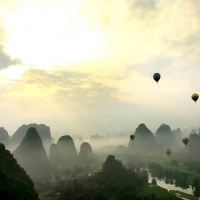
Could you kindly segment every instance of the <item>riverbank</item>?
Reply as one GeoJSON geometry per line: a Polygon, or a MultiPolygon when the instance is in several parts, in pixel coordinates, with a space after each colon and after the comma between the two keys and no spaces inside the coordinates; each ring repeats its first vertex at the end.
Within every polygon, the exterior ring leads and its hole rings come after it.
{"type": "Polygon", "coordinates": [[[168,191],[168,190],[157,185],[154,185],[149,183],[144,188],[141,194],[144,196],[153,197],[153,195],[155,199],[160,198],[158,199],[169,200],[198,200],[198,198],[193,195],[182,192],[176,190],[172,190],[168,191]]]}
{"type": "Polygon", "coordinates": [[[184,193],[185,192],[181,192],[176,190],[170,190],[169,192],[176,195],[178,197],[182,198],[184,200],[198,200],[198,198],[193,195],[184,193]]]}
{"type": "Polygon", "coordinates": [[[152,179],[155,179],[156,180],[156,184],[161,187],[167,189],[169,191],[177,191],[188,194],[195,196],[193,194],[193,188],[192,190],[191,185],[188,189],[184,189],[180,187],[178,187],[173,184],[169,184],[165,183],[164,179],[159,179],[155,177],[152,177],[151,173],[148,169],[147,171],[148,177],[148,183],[152,183],[152,179]]]}

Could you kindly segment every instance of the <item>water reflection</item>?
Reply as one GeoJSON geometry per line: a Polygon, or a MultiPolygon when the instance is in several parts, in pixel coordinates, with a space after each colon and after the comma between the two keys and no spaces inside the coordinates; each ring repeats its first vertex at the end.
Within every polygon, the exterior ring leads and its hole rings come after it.
{"type": "Polygon", "coordinates": [[[152,177],[151,173],[149,172],[151,171],[147,171],[148,177],[148,183],[152,183],[152,180],[155,179],[158,186],[159,186],[168,190],[168,191],[171,190],[175,190],[183,192],[188,194],[192,194],[193,196],[193,190],[191,186],[188,187],[190,188],[185,189],[187,188],[183,188],[176,186],[175,185],[175,181],[171,179],[159,179],[155,177],[152,177]]]}

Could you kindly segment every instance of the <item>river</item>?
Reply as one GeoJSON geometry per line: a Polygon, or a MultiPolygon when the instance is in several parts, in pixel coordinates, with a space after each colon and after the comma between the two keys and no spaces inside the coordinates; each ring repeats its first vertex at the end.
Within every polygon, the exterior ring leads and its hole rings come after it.
{"type": "Polygon", "coordinates": [[[184,189],[180,187],[177,187],[173,184],[166,184],[164,180],[163,179],[159,179],[155,177],[152,177],[151,173],[149,173],[151,172],[147,170],[148,176],[148,182],[151,183],[152,183],[152,178],[155,178],[158,186],[159,186],[168,190],[168,191],[171,190],[175,190],[183,192],[188,194],[192,194],[193,196],[193,190],[191,186],[187,189],[184,189]]]}

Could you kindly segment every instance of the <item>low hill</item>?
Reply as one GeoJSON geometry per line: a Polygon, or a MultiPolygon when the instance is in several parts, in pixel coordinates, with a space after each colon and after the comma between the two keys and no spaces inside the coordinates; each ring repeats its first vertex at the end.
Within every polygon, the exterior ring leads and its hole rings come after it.
{"type": "Polygon", "coordinates": [[[49,153],[49,148],[52,142],[52,140],[49,126],[47,126],[44,124],[38,124],[35,123],[31,124],[25,125],[27,124],[25,124],[18,128],[15,133],[14,133],[10,139],[10,142],[12,150],[15,150],[19,145],[26,134],[28,129],[32,127],[34,127],[37,131],[39,135],[42,140],[44,147],[47,153],[48,151],[49,153]]]}
{"type": "Polygon", "coordinates": [[[7,131],[2,127],[0,127],[0,142],[3,143],[7,148],[9,145],[9,138],[10,138],[7,131]]]}
{"type": "Polygon", "coordinates": [[[14,156],[20,164],[32,178],[40,178],[44,177],[48,175],[50,171],[50,166],[45,149],[44,149],[42,141],[37,131],[34,127],[32,127],[28,129],[26,134],[19,146],[13,153],[14,156]]]}
{"type": "Polygon", "coordinates": [[[145,124],[142,123],[136,128],[134,136],[135,136],[134,140],[130,140],[128,147],[128,152],[132,154],[133,153],[146,153],[144,154],[152,153],[156,153],[154,152],[158,151],[158,146],[156,142],[155,138],[152,132],[147,128],[145,124]]]}
{"type": "Polygon", "coordinates": [[[23,168],[21,168],[17,162],[13,157],[8,150],[6,150],[4,145],[0,143],[0,199],[5,200],[39,200],[38,194],[36,192],[34,188],[34,185],[32,181],[23,168]]]}

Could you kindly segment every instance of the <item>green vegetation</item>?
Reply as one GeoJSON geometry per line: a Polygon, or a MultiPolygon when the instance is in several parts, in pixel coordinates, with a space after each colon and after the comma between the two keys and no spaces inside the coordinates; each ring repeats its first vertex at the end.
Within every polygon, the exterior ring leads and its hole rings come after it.
{"type": "Polygon", "coordinates": [[[187,194],[183,192],[172,190],[168,191],[172,194],[179,194],[181,196],[190,200],[198,200],[198,198],[193,196],[194,195],[187,194]]]}
{"type": "MultiPolygon", "coordinates": [[[[174,200],[182,199],[176,196],[176,194],[172,192],[172,193],[156,185],[156,178],[153,183],[155,184],[148,184],[146,168],[149,168],[154,176],[161,179],[166,177],[165,182],[167,184],[172,184],[186,189],[190,184],[195,190],[195,195],[198,196],[199,181],[199,174],[197,173],[199,160],[191,158],[192,162],[190,164],[190,159],[177,156],[171,157],[160,155],[145,155],[139,154],[137,155],[123,155],[117,156],[117,160],[112,154],[105,159],[105,155],[99,156],[95,162],[92,162],[86,166],[79,162],[72,165],[64,165],[57,168],[54,170],[55,179],[52,183],[48,180],[45,182],[36,184],[37,191],[39,192],[42,200],[53,199],[65,200],[70,199],[85,199],[89,200],[104,199],[113,200],[126,199],[135,200],[133,199],[141,200],[139,199],[148,200],[174,200]],[[100,171],[90,176],[89,174],[95,170],[100,171]]],[[[182,196],[189,199],[197,199],[192,195],[183,194],[182,196]]]]}
{"type": "Polygon", "coordinates": [[[145,197],[151,197],[152,200],[154,199],[157,200],[178,200],[181,198],[176,197],[176,195],[172,193],[169,193],[167,190],[155,185],[149,184],[145,186],[141,192],[141,195],[145,197]]]}
{"type": "Polygon", "coordinates": [[[23,168],[21,168],[17,162],[13,157],[8,150],[6,150],[4,145],[0,143],[0,199],[13,200],[39,200],[38,196],[34,188],[33,182],[32,182],[30,178],[26,173],[23,168]]]}
{"type": "MultiPolygon", "coordinates": [[[[65,169],[57,175],[57,179],[54,186],[47,181],[44,185],[46,187],[46,191],[40,194],[42,200],[53,199],[65,200],[72,199],[76,200],[80,199],[85,200],[99,200],[97,199],[106,200],[121,200],[125,199],[136,200],[178,200],[182,198],[176,196],[176,194],[160,187],[155,184],[147,184],[147,174],[145,170],[140,170],[140,167],[145,167],[145,163],[136,163],[132,169],[128,169],[124,167],[121,161],[115,159],[114,155],[109,155],[104,163],[101,171],[95,175],[91,177],[85,176],[81,176],[86,174],[86,169],[77,166],[73,167],[69,170],[65,169]],[[75,174],[81,171],[80,177],[69,179],[63,180],[59,177],[65,172],[67,176],[71,174],[75,174]]],[[[190,199],[190,197],[194,197],[192,199],[196,199],[193,195],[188,195],[183,193],[179,193],[184,197],[190,199]]],[[[153,166],[158,166],[158,169],[163,168],[157,163],[153,166]]]]}
{"type": "Polygon", "coordinates": [[[73,198],[74,199],[99,199],[103,200],[110,199],[137,199],[135,198],[141,199],[137,196],[139,189],[140,191],[147,182],[147,176],[146,172],[141,171],[137,173],[131,170],[126,169],[122,164],[121,161],[116,160],[114,156],[109,155],[103,165],[102,171],[90,178],[85,179],[85,182],[74,180],[65,186],[65,189],[61,193],[60,200],[65,200],[73,198]]]}

